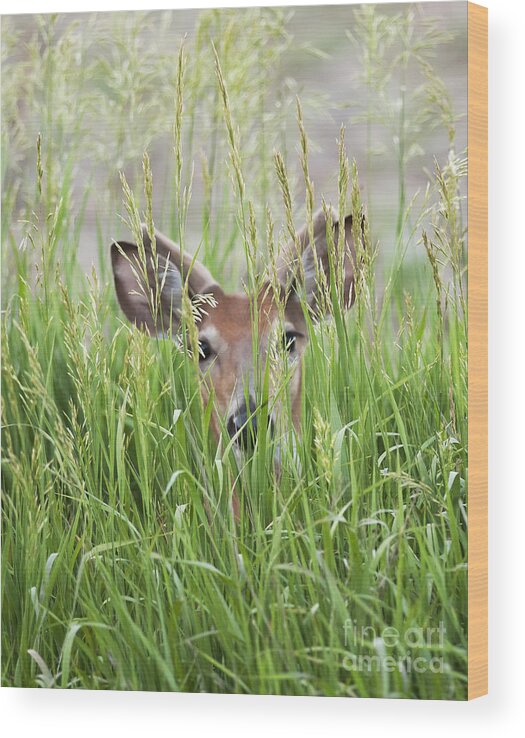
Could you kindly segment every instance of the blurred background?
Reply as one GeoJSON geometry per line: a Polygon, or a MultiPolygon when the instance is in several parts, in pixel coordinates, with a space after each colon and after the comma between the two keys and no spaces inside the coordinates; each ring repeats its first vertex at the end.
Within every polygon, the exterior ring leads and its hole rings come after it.
{"type": "Polygon", "coordinates": [[[153,175],[153,216],[158,229],[176,235],[179,216],[175,184],[176,160],[174,131],[178,91],[182,88],[183,110],[181,130],[182,186],[190,196],[185,221],[185,248],[198,251],[222,280],[233,285],[244,271],[227,130],[213,55],[215,45],[226,85],[234,128],[238,139],[247,197],[253,204],[262,241],[267,227],[267,205],[283,239],[284,208],[274,165],[274,152],[282,153],[291,185],[296,227],[304,220],[305,197],[296,102],[299,98],[309,145],[310,176],[314,184],[316,207],[323,197],[338,207],[338,138],[344,125],[347,155],[357,163],[362,197],[367,206],[373,238],[380,243],[380,258],[387,258],[398,240],[406,239],[415,256],[424,249],[411,234],[411,214],[402,216],[415,196],[419,214],[425,210],[424,194],[436,163],[451,166],[466,148],[467,5],[463,1],[419,4],[298,7],[13,16],[2,17],[2,239],[14,248],[4,252],[3,287],[16,267],[16,251],[28,247],[28,237],[57,207],[68,213],[69,224],[62,249],[77,259],[83,273],[95,269],[107,275],[110,239],[130,237],[121,217],[125,216],[120,173],[124,173],[143,209],[143,153],[149,152],[153,175]],[[177,70],[181,43],[185,60],[183,75],[177,70]]]}

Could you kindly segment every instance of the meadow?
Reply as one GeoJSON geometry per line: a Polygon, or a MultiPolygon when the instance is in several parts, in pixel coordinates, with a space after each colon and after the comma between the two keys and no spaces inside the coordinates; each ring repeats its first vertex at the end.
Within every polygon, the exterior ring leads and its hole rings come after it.
{"type": "MultiPolygon", "coordinates": [[[[173,40],[173,14],[39,17],[22,29],[14,17],[2,19],[2,678],[3,686],[445,699],[466,699],[467,641],[467,342],[465,184],[468,160],[455,139],[459,115],[432,60],[454,37],[413,10],[391,11],[365,5],[352,11],[341,41],[359,62],[360,110],[338,122],[323,186],[317,183],[318,160],[309,121],[321,115],[329,90],[302,89],[273,73],[297,48],[292,10],[200,11],[191,34],[157,50],[152,38],[173,40]],[[304,361],[301,432],[292,442],[262,433],[251,453],[238,458],[225,431],[217,444],[210,430],[213,401],[202,403],[191,309],[184,314],[183,342],[150,338],[128,324],[117,306],[108,255],[112,238],[130,238],[140,220],[152,223],[200,258],[227,289],[256,288],[278,252],[323,201],[367,224],[354,230],[360,262],[354,307],[346,313],[329,292],[331,319],[308,323],[309,344],[304,361]],[[422,150],[423,136],[430,128],[445,137],[446,156],[422,150]],[[375,145],[381,139],[383,160],[393,162],[388,186],[383,183],[375,145]],[[86,270],[85,235],[90,234],[95,265],[86,270]],[[365,147],[354,152],[353,123],[364,133],[365,147]],[[230,504],[234,488],[240,497],[240,519],[235,521],[230,504]],[[411,187],[415,169],[425,186],[411,187]],[[280,470],[272,462],[279,444],[280,470]],[[388,198],[390,219],[381,211],[388,198]]],[[[288,374],[269,363],[260,370],[259,426],[266,423],[269,373],[286,399],[288,374]]],[[[306,52],[321,66],[327,52],[311,47],[306,52]]],[[[292,426],[285,400],[283,427],[292,426]]]]}

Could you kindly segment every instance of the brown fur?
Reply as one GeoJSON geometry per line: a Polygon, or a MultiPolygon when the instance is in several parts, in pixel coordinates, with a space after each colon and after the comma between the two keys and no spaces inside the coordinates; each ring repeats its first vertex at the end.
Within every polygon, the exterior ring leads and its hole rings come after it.
{"type": "MultiPolygon", "coordinates": [[[[232,397],[237,393],[240,401],[244,396],[243,378],[248,383],[253,367],[251,323],[251,300],[247,295],[239,293],[227,294],[219,287],[214,286],[211,293],[216,303],[215,307],[206,309],[206,313],[199,324],[199,336],[208,340],[216,355],[206,372],[214,391],[216,411],[223,418],[235,409],[232,397]],[[248,329],[240,330],[240,325],[248,329]]],[[[294,426],[298,429],[300,422],[301,396],[301,360],[306,344],[306,324],[303,312],[298,299],[292,296],[286,303],[284,314],[286,328],[302,335],[296,338],[296,355],[295,375],[290,382],[290,399],[294,426]]],[[[261,362],[265,359],[271,332],[276,326],[278,319],[278,308],[270,287],[266,284],[259,295],[258,304],[259,317],[258,326],[258,340],[261,362]]],[[[214,427],[217,433],[218,427],[214,422],[214,427]]]]}

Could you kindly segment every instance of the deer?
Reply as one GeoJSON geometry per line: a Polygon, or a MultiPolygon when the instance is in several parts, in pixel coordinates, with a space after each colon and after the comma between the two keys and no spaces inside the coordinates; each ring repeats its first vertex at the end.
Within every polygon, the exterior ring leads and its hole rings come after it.
{"type": "MultiPolygon", "coordinates": [[[[288,387],[292,421],[296,431],[300,435],[302,368],[308,335],[305,307],[315,321],[322,320],[325,311],[320,293],[322,286],[329,289],[334,265],[342,266],[343,273],[338,294],[345,310],[354,304],[356,252],[352,231],[352,214],[344,218],[344,254],[338,252],[340,221],[324,208],[313,216],[309,228],[307,223],[278,255],[275,264],[276,279],[263,279],[257,296],[245,292],[227,293],[202,263],[154,228],[154,259],[152,238],[147,225],[141,224],[142,244],[115,240],[111,246],[111,259],[116,293],[119,305],[130,322],[151,336],[165,335],[165,326],[170,326],[172,336],[180,324],[184,288],[193,301],[207,295],[206,308],[196,325],[198,330],[199,371],[206,380],[201,383],[203,398],[206,402],[212,388],[214,407],[211,425],[217,440],[221,433],[221,421],[236,448],[248,452],[257,436],[255,377],[252,331],[256,330],[259,360],[266,361],[272,338],[280,330],[291,369],[288,387]],[[252,325],[252,300],[257,302],[257,325],[252,325]],[[329,239],[336,253],[329,255],[329,239]],[[329,226],[334,238],[326,238],[329,226]],[[279,311],[279,300],[284,309],[279,311]],[[156,302],[158,309],[151,307],[156,302]]],[[[280,405],[276,402],[268,416],[270,433],[275,425],[280,405]]]]}

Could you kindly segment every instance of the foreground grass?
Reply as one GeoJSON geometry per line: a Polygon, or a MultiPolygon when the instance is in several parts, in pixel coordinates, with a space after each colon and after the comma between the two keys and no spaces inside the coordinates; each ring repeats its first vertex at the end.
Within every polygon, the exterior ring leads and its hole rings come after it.
{"type": "MultiPolygon", "coordinates": [[[[462,230],[457,193],[463,165],[456,159],[435,172],[432,196],[397,234],[397,252],[383,264],[382,290],[376,290],[374,245],[368,234],[364,240],[364,264],[354,309],[344,316],[333,305],[334,319],[311,327],[304,372],[302,433],[296,448],[284,446],[279,477],[272,460],[279,439],[261,437],[252,455],[239,462],[225,439],[214,445],[209,432],[211,407],[202,407],[193,361],[172,342],[148,339],[120,321],[109,279],[81,278],[73,256],[81,213],[74,220],[66,208],[67,192],[45,192],[46,176],[39,149],[37,198],[46,217],[31,216],[25,251],[9,235],[5,252],[12,274],[2,322],[2,679],[3,685],[348,696],[376,696],[463,699],[466,695],[467,542],[466,509],[467,472],[466,311],[463,301],[462,230]],[[241,521],[231,518],[231,496],[234,485],[241,497],[241,521]],[[408,241],[422,238],[418,256],[406,257],[408,241]]],[[[240,153],[218,57],[217,74],[230,150],[239,227],[237,249],[246,253],[249,277],[255,279],[253,254],[271,252],[274,239],[268,213],[266,231],[250,227],[240,153]]],[[[184,214],[182,150],[176,120],[174,200],[184,214]]],[[[348,166],[341,143],[340,202],[359,212],[358,187],[347,193],[348,166]]],[[[170,235],[184,239],[184,220],[181,214],[170,235]]],[[[3,221],[9,233],[10,200],[6,195],[3,221]]],[[[307,192],[307,143],[301,128],[307,192]]],[[[146,166],[146,210],[152,205],[146,166]]],[[[279,170],[286,205],[287,175],[279,170]]]]}
{"type": "Polygon", "coordinates": [[[445,348],[439,343],[429,269],[410,272],[411,298],[397,336],[392,333],[395,303],[385,311],[383,327],[374,340],[359,325],[359,304],[336,338],[332,323],[312,334],[305,370],[303,429],[296,456],[284,452],[281,479],[274,477],[272,442],[261,444],[239,470],[242,520],[235,525],[228,508],[237,468],[230,449],[209,444],[208,415],[201,412],[192,363],[167,341],[151,341],[124,325],[108,336],[103,327],[112,300],[107,286],[72,302],[66,291],[41,289],[12,299],[4,322],[3,373],[3,683],[130,689],[231,691],[294,694],[396,695],[446,698],[463,696],[466,652],[466,474],[464,326],[455,314],[449,323],[445,348]],[[408,655],[442,659],[443,674],[349,671],[349,653],[375,654],[385,646],[384,628],[391,625],[402,635],[410,629],[438,628],[443,623],[446,638],[412,646],[401,639],[388,651],[398,660],[408,655]],[[352,643],[354,628],[367,627],[366,636],[352,643]]]}

